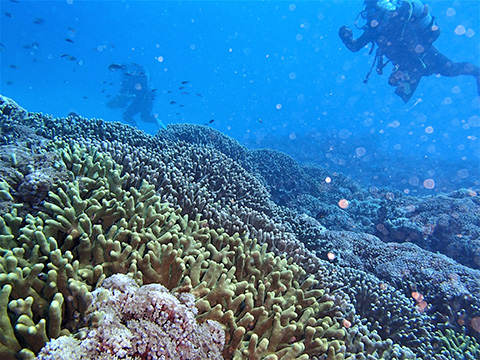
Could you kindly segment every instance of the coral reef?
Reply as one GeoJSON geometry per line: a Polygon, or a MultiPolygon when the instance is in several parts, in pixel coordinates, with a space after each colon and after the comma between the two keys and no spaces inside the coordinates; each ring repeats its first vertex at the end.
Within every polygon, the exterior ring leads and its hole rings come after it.
{"type": "Polygon", "coordinates": [[[53,185],[60,179],[66,180],[65,168],[61,168],[55,153],[38,146],[17,140],[16,145],[0,145],[0,174],[3,186],[8,188],[10,196],[4,195],[2,198],[3,202],[0,205],[3,209],[2,214],[14,204],[22,203],[26,212],[28,204],[30,212],[39,207],[40,203],[44,201],[53,185]]]}
{"type": "Polygon", "coordinates": [[[217,130],[216,130],[208,126],[197,125],[199,126],[191,126],[191,124],[177,124],[168,126],[168,131],[160,131],[156,134],[155,138],[161,141],[168,141],[172,143],[180,142],[194,143],[203,147],[211,148],[222,153],[229,158],[233,160],[247,170],[250,170],[249,162],[249,153],[248,149],[241,145],[235,140],[217,130]]]}
{"type": "MultiPolygon", "coordinates": [[[[462,349],[462,336],[466,332],[471,336],[464,341],[469,350],[479,333],[475,320],[480,314],[479,271],[458,264],[445,256],[430,253],[433,248],[407,243],[408,237],[389,236],[419,228],[435,210],[427,205],[403,228],[395,223],[398,213],[414,201],[424,204],[451,200],[437,197],[417,199],[379,189],[365,190],[344,176],[311,166],[299,166],[286,155],[268,151],[249,151],[219,132],[192,125],[174,125],[152,137],[125,125],[78,117],[59,119],[25,111],[6,98],[0,98],[0,138],[7,154],[20,145],[19,151],[49,157],[57,174],[51,174],[46,197],[32,205],[22,200],[16,178],[6,177],[0,184],[1,203],[9,204],[0,215],[0,291],[1,319],[0,355],[30,359],[50,340],[65,335],[85,333],[87,310],[97,288],[112,274],[127,274],[139,284],[162,284],[170,291],[194,295],[197,310],[196,321],[202,324],[210,320],[219,321],[225,331],[224,358],[275,359],[414,359],[456,354],[462,349]],[[20,141],[24,127],[29,129],[36,144],[20,141]],[[349,201],[348,209],[340,209],[337,202],[343,198],[349,201]],[[445,325],[452,332],[435,332],[445,325]]],[[[463,206],[458,227],[473,234],[475,223],[466,218],[475,213],[463,206]]],[[[448,196],[475,204],[479,198],[475,193],[464,192],[448,196]]],[[[7,155],[5,169],[12,165],[7,155]]],[[[48,171],[40,166],[31,170],[48,171]]]]}
{"type": "Polygon", "coordinates": [[[345,303],[340,297],[315,288],[317,282],[290,259],[273,255],[255,241],[238,235],[229,236],[220,229],[210,229],[207,222],[197,218],[192,220],[159,201],[153,186],[144,182],[140,188],[123,189],[128,175],[121,175],[121,167],[95,148],[72,147],[57,141],[53,146],[71,174],[68,182],[59,181],[56,189],[50,192],[43,211],[34,216],[29,214],[14,228],[9,224],[18,217],[15,210],[3,217],[0,285],[6,293],[11,290],[9,308],[13,313],[11,328],[6,330],[19,333],[12,340],[15,346],[2,342],[4,352],[22,349],[18,354],[36,352],[51,338],[79,331],[85,324],[85,316],[93,297],[92,292],[108,275],[126,273],[143,284],[162,284],[171,290],[195,294],[198,321],[217,320],[226,327],[226,345],[223,353],[226,358],[274,355],[280,359],[313,357],[326,353],[333,359],[349,351],[343,340],[346,334],[340,321],[345,303]]]}

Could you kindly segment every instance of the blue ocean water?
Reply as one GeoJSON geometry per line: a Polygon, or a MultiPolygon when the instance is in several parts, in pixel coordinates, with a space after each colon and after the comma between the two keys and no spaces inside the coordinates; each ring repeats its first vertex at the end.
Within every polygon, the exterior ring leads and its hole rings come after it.
{"type": "MultiPolygon", "coordinates": [[[[313,162],[329,169],[347,174],[366,185],[386,186],[412,194],[427,194],[480,185],[480,132],[479,99],[473,76],[450,78],[431,76],[423,79],[413,98],[406,104],[393,93],[394,88],[388,85],[389,65],[382,76],[373,73],[367,85],[362,82],[373,60],[368,48],[352,54],[338,38],[338,30],[343,24],[351,26],[364,5],[362,1],[79,1],[11,1],[1,0],[0,60],[1,68],[0,93],[13,99],[26,109],[61,117],[73,112],[84,117],[102,118],[108,121],[122,121],[122,110],[107,108],[106,103],[120,91],[120,73],[109,71],[109,64],[139,63],[147,68],[157,95],[153,111],[164,124],[188,123],[206,124],[225,133],[251,148],[267,147],[284,151],[301,162],[313,162]]],[[[468,61],[478,65],[480,60],[480,2],[472,0],[426,1],[443,32],[435,44],[440,51],[455,61],[468,61]]],[[[158,132],[159,125],[137,121],[138,128],[150,133],[158,132]]]]}

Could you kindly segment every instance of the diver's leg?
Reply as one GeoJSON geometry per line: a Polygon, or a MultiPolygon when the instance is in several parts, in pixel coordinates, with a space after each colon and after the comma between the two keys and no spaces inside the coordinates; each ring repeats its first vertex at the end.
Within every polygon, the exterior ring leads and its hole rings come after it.
{"type": "Polygon", "coordinates": [[[475,77],[479,94],[480,96],[480,67],[468,62],[454,62],[439,52],[435,49],[436,50],[426,55],[424,60],[426,64],[430,74],[436,73],[445,76],[450,77],[454,77],[462,75],[470,75],[475,77]]]}
{"type": "Polygon", "coordinates": [[[136,124],[135,120],[134,120],[133,116],[139,112],[138,109],[138,105],[136,101],[133,101],[124,112],[123,115],[123,120],[128,123],[135,126],[136,124]]]}
{"type": "Polygon", "coordinates": [[[440,75],[449,77],[453,77],[461,75],[470,75],[474,76],[476,81],[478,93],[480,97],[480,68],[468,62],[462,62],[458,63],[452,62],[447,62],[441,72],[439,72],[440,75]]]}
{"type": "Polygon", "coordinates": [[[151,113],[153,106],[153,100],[147,98],[142,101],[140,111],[141,120],[145,122],[155,122],[155,119],[151,113]]]}
{"type": "Polygon", "coordinates": [[[467,62],[454,62],[452,61],[442,54],[438,53],[435,59],[437,73],[443,76],[452,77],[463,75],[471,75],[476,76],[480,75],[480,68],[471,63],[467,62]]]}

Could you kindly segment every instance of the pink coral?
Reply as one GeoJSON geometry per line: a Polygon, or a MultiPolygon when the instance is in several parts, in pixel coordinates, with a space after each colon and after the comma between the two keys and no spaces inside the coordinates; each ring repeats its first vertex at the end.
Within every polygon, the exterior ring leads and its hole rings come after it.
{"type": "Polygon", "coordinates": [[[221,354],[225,340],[224,331],[219,323],[211,320],[199,325],[196,321],[195,316],[197,312],[193,295],[184,293],[172,295],[162,285],[152,284],[139,287],[129,276],[117,274],[106,279],[101,287],[93,292],[94,301],[89,310],[92,319],[102,313],[102,320],[91,328],[83,339],[79,340],[63,337],[50,341],[41,351],[37,358],[42,360],[65,359],[153,359],[223,359],[221,354]]]}

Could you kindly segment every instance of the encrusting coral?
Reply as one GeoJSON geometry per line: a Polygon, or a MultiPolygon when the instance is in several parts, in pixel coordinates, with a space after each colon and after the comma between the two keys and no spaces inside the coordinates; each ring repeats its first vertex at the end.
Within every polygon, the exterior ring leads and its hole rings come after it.
{"type": "Polygon", "coordinates": [[[224,359],[221,355],[224,345],[224,331],[218,322],[208,320],[200,325],[195,321],[196,309],[193,295],[185,293],[173,295],[160,284],[151,284],[140,287],[128,275],[118,274],[106,279],[99,288],[92,293],[94,300],[88,311],[90,320],[93,324],[91,330],[84,334],[80,339],[64,336],[52,340],[42,349],[37,357],[38,360],[69,359],[87,360],[92,359],[133,358],[166,359],[224,359]]]}

